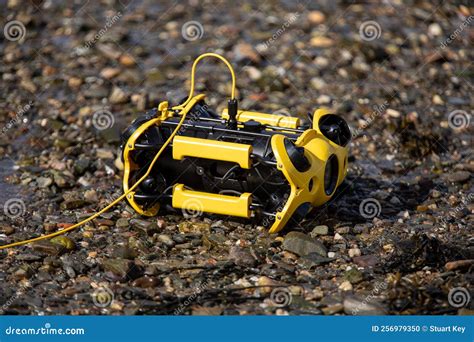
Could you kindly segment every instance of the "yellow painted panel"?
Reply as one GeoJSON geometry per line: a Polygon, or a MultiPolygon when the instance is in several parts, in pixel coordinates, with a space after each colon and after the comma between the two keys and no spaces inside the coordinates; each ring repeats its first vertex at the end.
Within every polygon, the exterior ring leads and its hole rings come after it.
{"type": "Polygon", "coordinates": [[[238,163],[242,168],[249,169],[251,165],[251,160],[250,155],[252,152],[252,146],[250,145],[212,140],[181,136],[176,136],[173,140],[173,159],[180,160],[186,157],[193,157],[218,160],[238,163]]]}
{"type": "Polygon", "coordinates": [[[183,184],[175,184],[173,188],[172,201],[172,206],[175,208],[187,209],[197,212],[204,212],[250,218],[251,214],[250,208],[251,200],[251,193],[244,193],[239,197],[202,192],[198,191],[186,190],[183,184]]]}

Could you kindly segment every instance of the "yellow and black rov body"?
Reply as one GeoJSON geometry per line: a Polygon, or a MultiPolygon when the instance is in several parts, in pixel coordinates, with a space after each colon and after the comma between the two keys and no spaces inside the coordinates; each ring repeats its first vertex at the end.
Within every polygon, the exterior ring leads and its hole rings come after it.
{"type": "Polygon", "coordinates": [[[252,218],[266,222],[270,233],[277,233],[292,219],[300,220],[313,208],[329,201],[347,174],[348,148],[351,135],[348,125],[342,118],[325,109],[316,109],[307,124],[303,124],[301,118],[240,110],[235,97],[235,75],[229,62],[220,55],[209,53],[200,56],[193,64],[191,75],[191,89],[188,98],[180,104],[172,106],[165,100],[159,106],[133,122],[122,135],[122,153],[124,164],[123,188],[128,202],[140,215],[155,216],[161,209],[170,208],[181,209],[185,212],[198,213],[202,212],[246,218],[252,218]],[[225,110],[219,115],[206,104],[204,94],[194,96],[194,74],[198,62],[204,57],[214,57],[223,61],[230,70],[232,77],[232,95],[225,110]]]}
{"type": "Polygon", "coordinates": [[[122,135],[122,155],[124,163],[123,194],[87,218],[62,230],[28,239],[1,245],[0,250],[43,240],[67,233],[97,218],[124,199],[141,215],[150,216],[156,215],[160,209],[170,207],[193,213],[205,212],[247,218],[261,219],[269,228],[269,233],[275,233],[283,229],[290,219],[300,220],[313,208],[329,201],[347,174],[348,146],[352,134],[345,120],[325,109],[318,109],[311,115],[309,124],[303,124],[299,118],[240,110],[235,96],[236,80],[233,68],[224,57],[213,53],[206,53],[195,59],[191,72],[191,87],[188,99],[173,107],[166,101],[161,102],[158,107],[133,122],[122,135]],[[198,62],[208,56],[224,61],[232,76],[232,92],[227,108],[219,115],[205,104],[205,95],[194,96],[194,76],[198,62]]]}

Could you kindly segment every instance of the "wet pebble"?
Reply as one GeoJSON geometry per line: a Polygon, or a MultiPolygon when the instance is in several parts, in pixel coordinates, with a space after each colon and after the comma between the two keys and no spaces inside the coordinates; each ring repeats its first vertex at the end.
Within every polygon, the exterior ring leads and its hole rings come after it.
{"type": "Polygon", "coordinates": [[[283,249],[291,252],[301,256],[307,255],[311,253],[316,253],[322,256],[327,256],[327,251],[324,245],[320,242],[303,233],[299,232],[289,232],[285,237],[282,245],[283,249]]]}

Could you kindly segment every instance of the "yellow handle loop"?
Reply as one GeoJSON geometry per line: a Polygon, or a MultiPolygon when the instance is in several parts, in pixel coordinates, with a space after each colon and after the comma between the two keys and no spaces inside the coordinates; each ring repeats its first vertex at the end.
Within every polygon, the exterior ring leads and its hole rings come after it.
{"type": "Polygon", "coordinates": [[[199,56],[194,62],[192,66],[191,72],[191,76],[190,80],[191,82],[190,91],[187,100],[182,104],[173,107],[174,110],[182,109],[190,102],[193,97],[195,88],[195,73],[197,65],[201,60],[207,57],[213,57],[218,59],[222,61],[227,67],[231,73],[232,81],[231,95],[231,99],[235,99],[236,79],[235,73],[233,68],[227,59],[220,55],[213,53],[206,53],[199,56]]]}
{"type": "MultiPolygon", "coordinates": [[[[30,239],[16,242],[1,246],[0,245],[0,250],[23,245],[38,241],[52,238],[56,236],[64,234],[79,227],[103,214],[121,201],[140,185],[140,183],[148,177],[159,157],[170,143],[181,127],[186,117],[187,112],[184,112],[178,124],[170,136],[162,146],[158,152],[157,152],[144,175],[127,191],[118,198],[99,211],[85,219],[71,226],[60,231],[30,239]]],[[[182,110],[191,100],[194,94],[195,72],[196,67],[199,61],[206,57],[214,57],[219,59],[224,62],[229,69],[232,77],[232,87],[231,98],[234,100],[235,96],[236,80],[234,71],[230,63],[223,57],[214,53],[206,53],[199,56],[195,61],[192,67],[191,74],[191,87],[189,97],[183,104],[173,107],[174,110],[182,110]]]]}

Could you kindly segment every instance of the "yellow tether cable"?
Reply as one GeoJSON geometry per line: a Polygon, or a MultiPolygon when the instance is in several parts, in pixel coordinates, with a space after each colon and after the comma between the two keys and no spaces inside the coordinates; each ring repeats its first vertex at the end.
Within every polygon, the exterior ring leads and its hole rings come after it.
{"type": "MultiPolygon", "coordinates": [[[[99,211],[85,219],[71,226],[59,231],[45,235],[30,239],[16,242],[0,246],[0,250],[23,245],[42,240],[52,238],[56,236],[64,234],[79,227],[96,218],[120,202],[129,194],[143,181],[149,176],[154,165],[163,151],[170,143],[181,127],[188,113],[184,112],[178,124],[170,136],[155,155],[149,167],[143,176],[127,191],[118,198],[99,211]]],[[[201,55],[194,61],[191,72],[191,86],[190,93],[186,101],[182,104],[171,108],[174,110],[182,110],[191,100],[194,94],[195,72],[196,67],[199,61],[206,57],[214,57],[219,59],[225,63],[231,73],[232,79],[232,87],[231,98],[235,99],[235,88],[236,86],[235,73],[230,63],[223,57],[214,53],[206,53],[201,55]]]]}
{"type": "Polygon", "coordinates": [[[194,94],[195,82],[195,72],[198,62],[204,58],[209,57],[213,57],[217,58],[223,62],[227,67],[231,73],[232,81],[231,95],[231,99],[235,99],[236,79],[235,73],[232,66],[223,56],[213,53],[206,53],[199,56],[194,62],[192,66],[191,73],[191,82],[190,91],[187,100],[182,104],[174,107],[171,109],[183,109],[191,100],[194,94]]]}

